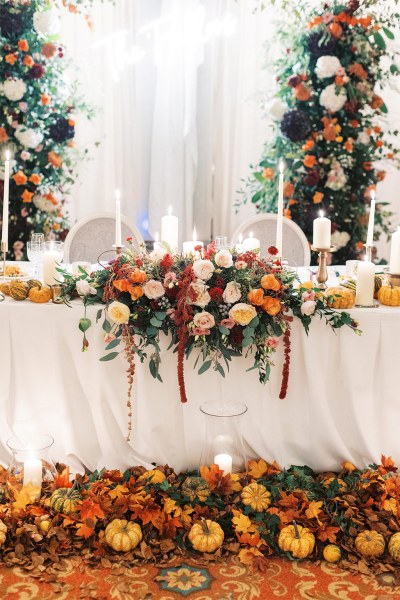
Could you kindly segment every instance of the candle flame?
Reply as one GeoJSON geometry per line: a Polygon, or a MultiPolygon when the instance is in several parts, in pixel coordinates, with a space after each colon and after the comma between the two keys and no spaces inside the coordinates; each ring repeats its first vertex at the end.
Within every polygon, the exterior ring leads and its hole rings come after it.
{"type": "Polygon", "coordinates": [[[250,231],[249,236],[249,238],[253,238],[254,236],[252,231],[250,231]]]}
{"type": "Polygon", "coordinates": [[[172,214],[172,206],[169,206],[168,211],[168,215],[171,216],[172,214]]]}
{"type": "Polygon", "coordinates": [[[279,167],[278,165],[279,173],[282,174],[283,174],[285,169],[285,161],[281,158],[279,161],[279,167]]]}
{"type": "Polygon", "coordinates": [[[193,232],[193,242],[197,240],[197,234],[195,226],[194,225],[193,232]]]}
{"type": "Polygon", "coordinates": [[[371,190],[371,202],[376,200],[376,194],[375,190],[371,190]]]}
{"type": "Polygon", "coordinates": [[[155,242],[159,243],[157,242],[159,242],[159,234],[157,231],[155,234],[155,242]]]}
{"type": "Polygon", "coordinates": [[[321,209],[319,212],[319,217],[322,218],[324,217],[324,213],[321,209]]]}
{"type": "Polygon", "coordinates": [[[120,200],[121,196],[121,193],[119,189],[116,189],[115,194],[115,196],[116,200],[120,200]]]}
{"type": "Polygon", "coordinates": [[[6,161],[10,161],[11,155],[10,151],[8,150],[6,150],[5,155],[5,159],[6,161]]]}
{"type": "Polygon", "coordinates": [[[243,235],[241,232],[238,237],[238,241],[241,245],[243,241],[243,235]]]}

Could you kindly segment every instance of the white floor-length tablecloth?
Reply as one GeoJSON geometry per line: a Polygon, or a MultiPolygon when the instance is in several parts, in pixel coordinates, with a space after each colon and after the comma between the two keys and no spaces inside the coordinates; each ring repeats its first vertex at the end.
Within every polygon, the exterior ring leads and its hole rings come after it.
{"type": "MultiPolygon", "coordinates": [[[[168,463],[178,469],[197,467],[204,433],[204,419],[198,408],[203,402],[223,396],[246,403],[248,411],[243,418],[243,433],[249,455],[277,461],[283,466],[290,464],[306,464],[318,470],[336,468],[344,460],[350,460],[361,467],[379,460],[382,452],[400,461],[400,405],[399,382],[400,309],[381,306],[377,309],[352,309],[352,313],[359,321],[363,334],[360,338],[346,327],[334,334],[322,321],[314,321],[308,338],[298,321],[293,324],[291,363],[288,394],[286,400],[279,400],[283,356],[282,347],[277,355],[270,382],[264,386],[259,383],[256,371],[244,372],[252,363],[239,358],[233,360],[230,373],[224,380],[219,374],[209,371],[200,376],[193,370],[194,356],[186,364],[186,380],[189,402],[185,405],[180,404],[176,372],[176,355],[165,351],[167,343],[164,339],[161,372],[163,385],[152,378],[146,365],[137,364],[134,389],[134,426],[131,443],[126,442],[127,421],[125,360],[122,356],[111,362],[98,362],[104,354],[103,332],[99,323],[88,331],[89,351],[82,353],[78,322],[83,313],[81,306],[39,305],[27,301],[18,303],[8,299],[0,305],[0,463],[7,464],[10,458],[5,441],[14,433],[25,436],[32,432],[50,433],[54,438],[53,459],[66,462],[77,468],[122,468],[139,464],[168,463]]],[[[87,311],[94,324],[96,308],[87,311]]]]}

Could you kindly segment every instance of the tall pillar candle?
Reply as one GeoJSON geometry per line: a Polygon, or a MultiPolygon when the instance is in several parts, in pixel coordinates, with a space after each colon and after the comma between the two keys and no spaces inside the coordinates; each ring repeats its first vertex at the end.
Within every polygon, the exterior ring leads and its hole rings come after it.
{"type": "Polygon", "coordinates": [[[372,306],[374,301],[373,299],[375,286],[375,267],[374,263],[367,261],[360,261],[358,265],[357,274],[356,297],[356,304],[360,306],[372,306]]]}
{"type": "Polygon", "coordinates": [[[253,232],[250,232],[249,237],[244,239],[242,243],[242,252],[254,251],[258,251],[260,248],[260,240],[256,238],[253,236],[253,232]]]}
{"type": "Polygon", "coordinates": [[[372,247],[373,245],[374,219],[375,221],[375,207],[376,205],[375,194],[373,191],[371,194],[371,203],[369,217],[368,228],[366,244],[367,247],[372,247]]]}
{"type": "Polygon", "coordinates": [[[43,252],[43,280],[45,285],[49,286],[57,284],[60,280],[60,274],[57,270],[57,267],[59,267],[61,260],[59,252],[52,250],[43,252]]]}
{"type": "Polygon", "coordinates": [[[2,224],[2,234],[1,241],[6,250],[8,249],[8,232],[9,210],[9,189],[10,167],[10,152],[6,150],[6,157],[4,167],[4,186],[3,201],[2,224]]]}
{"type": "Polygon", "coordinates": [[[279,175],[278,196],[277,219],[276,245],[278,252],[278,256],[282,258],[282,250],[283,228],[283,207],[284,185],[284,161],[281,159],[279,163],[279,175]]]}
{"type": "Polygon", "coordinates": [[[320,211],[320,216],[314,220],[313,225],[313,247],[320,249],[330,249],[331,243],[331,222],[328,218],[324,217],[322,211],[320,211]]]}
{"type": "Polygon", "coordinates": [[[42,463],[40,459],[33,457],[29,457],[24,462],[23,483],[23,487],[30,488],[31,490],[32,500],[39,499],[41,494],[42,478],[42,463]]]}
{"type": "Polygon", "coordinates": [[[195,249],[198,245],[199,246],[203,249],[204,245],[202,241],[196,239],[197,237],[196,229],[194,226],[193,233],[193,240],[191,241],[187,241],[183,242],[183,255],[186,256],[190,254],[194,255],[195,253],[195,249]]]}
{"type": "Polygon", "coordinates": [[[169,245],[172,249],[176,250],[178,247],[178,231],[179,223],[178,218],[172,214],[172,207],[169,207],[168,215],[163,216],[161,222],[161,241],[169,245]]]}
{"type": "Polygon", "coordinates": [[[391,243],[390,264],[389,273],[395,275],[400,275],[400,227],[392,234],[391,243]]]}
{"type": "Polygon", "coordinates": [[[233,461],[232,456],[228,454],[222,453],[217,455],[214,458],[214,464],[216,464],[221,471],[223,471],[224,475],[232,473],[233,461]]]}
{"type": "Polygon", "coordinates": [[[115,244],[116,248],[121,248],[122,246],[121,235],[121,219],[120,196],[120,191],[118,190],[117,189],[115,194],[116,200],[116,208],[115,212],[116,216],[115,227],[115,244]]]}

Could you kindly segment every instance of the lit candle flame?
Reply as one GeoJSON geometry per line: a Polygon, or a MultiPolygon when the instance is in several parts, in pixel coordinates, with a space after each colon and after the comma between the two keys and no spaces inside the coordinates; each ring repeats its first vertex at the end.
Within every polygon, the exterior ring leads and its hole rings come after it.
{"type": "Polygon", "coordinates": [[[6,161],[10,161],[11,154],[9,150],[6,150],[5,155],[5,159],[6,161]]]}
{"type": "Polygon", "coordinates": [[[168,211],[168,215],[171,216],[172,214],[172,206],[169,206],[168,211]]]}
{"type": "Polygon", "coordinates": [[[193,242],[196,241],[197,241],[197,234],[195,226],[194,225],[193,232],[193,242]]]}
{"type": "Polygon", "coordinates": [[[324,217],[324,213],[321,209],[319,212],[319,217],[322,218],[324,217]]]}
{"type": "Polygon", "coordinates": [[[279,173],[282,174],[284,173],[285,165],[285,161],[281,158],[279,162],[279,167],[278,165],[279,173]]]}
{"type": "Polygon", "coordinates": [[[375,190],[371,190],[371,195],[370,193],[371,199],[371,201],[375,201],[376,197],[376,193],[375,190]]]}
{"type": "Polygon", "coordinates": [[[116,200],[120,200],[121,196],[121,193],[119,189],[116,189],[115,194],[115,196],[116,200]]]}

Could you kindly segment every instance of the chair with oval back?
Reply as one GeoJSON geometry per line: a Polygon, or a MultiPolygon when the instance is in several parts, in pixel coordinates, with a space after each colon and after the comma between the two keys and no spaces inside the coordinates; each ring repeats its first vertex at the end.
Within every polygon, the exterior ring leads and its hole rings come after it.
{"type": "MultiPolygon", "coordinates": [[[[233,245],[237,244],[240,233],[245,239],[252,232],[254,237],[260,240],[261,244],[261,256],[266,256],[268,247],[276,244],[276,227],[277,215],[268,213],[266,214],[258,214],[244,221],[233,233],[232,240],[233,245]]],[[[304,233],[298,225],[291,220],[283,217],[283,258],[293,262],[298,266],[309,266],[311,259],[310,248],[309,243],[304,233]]]]}
{"type": "MultiPolygon", "coordinates": [[[[103,212],[101,213],[93,213],[84,217],[73,226],[66,237],[64,247],[64,262],[69,263],[80,260],[95,263],[101,254],[109,251],[109,254],[105,254],[104,259],[109,259],[115,243],[115,214],[111,212],[103,212]]],[[[138,250],[143,241],[141,234],[135,224],[125,216],[121,215],[121,235],[123,245],[128,237],[132,237],[132,242],[133,248],[138,250]]]]}

